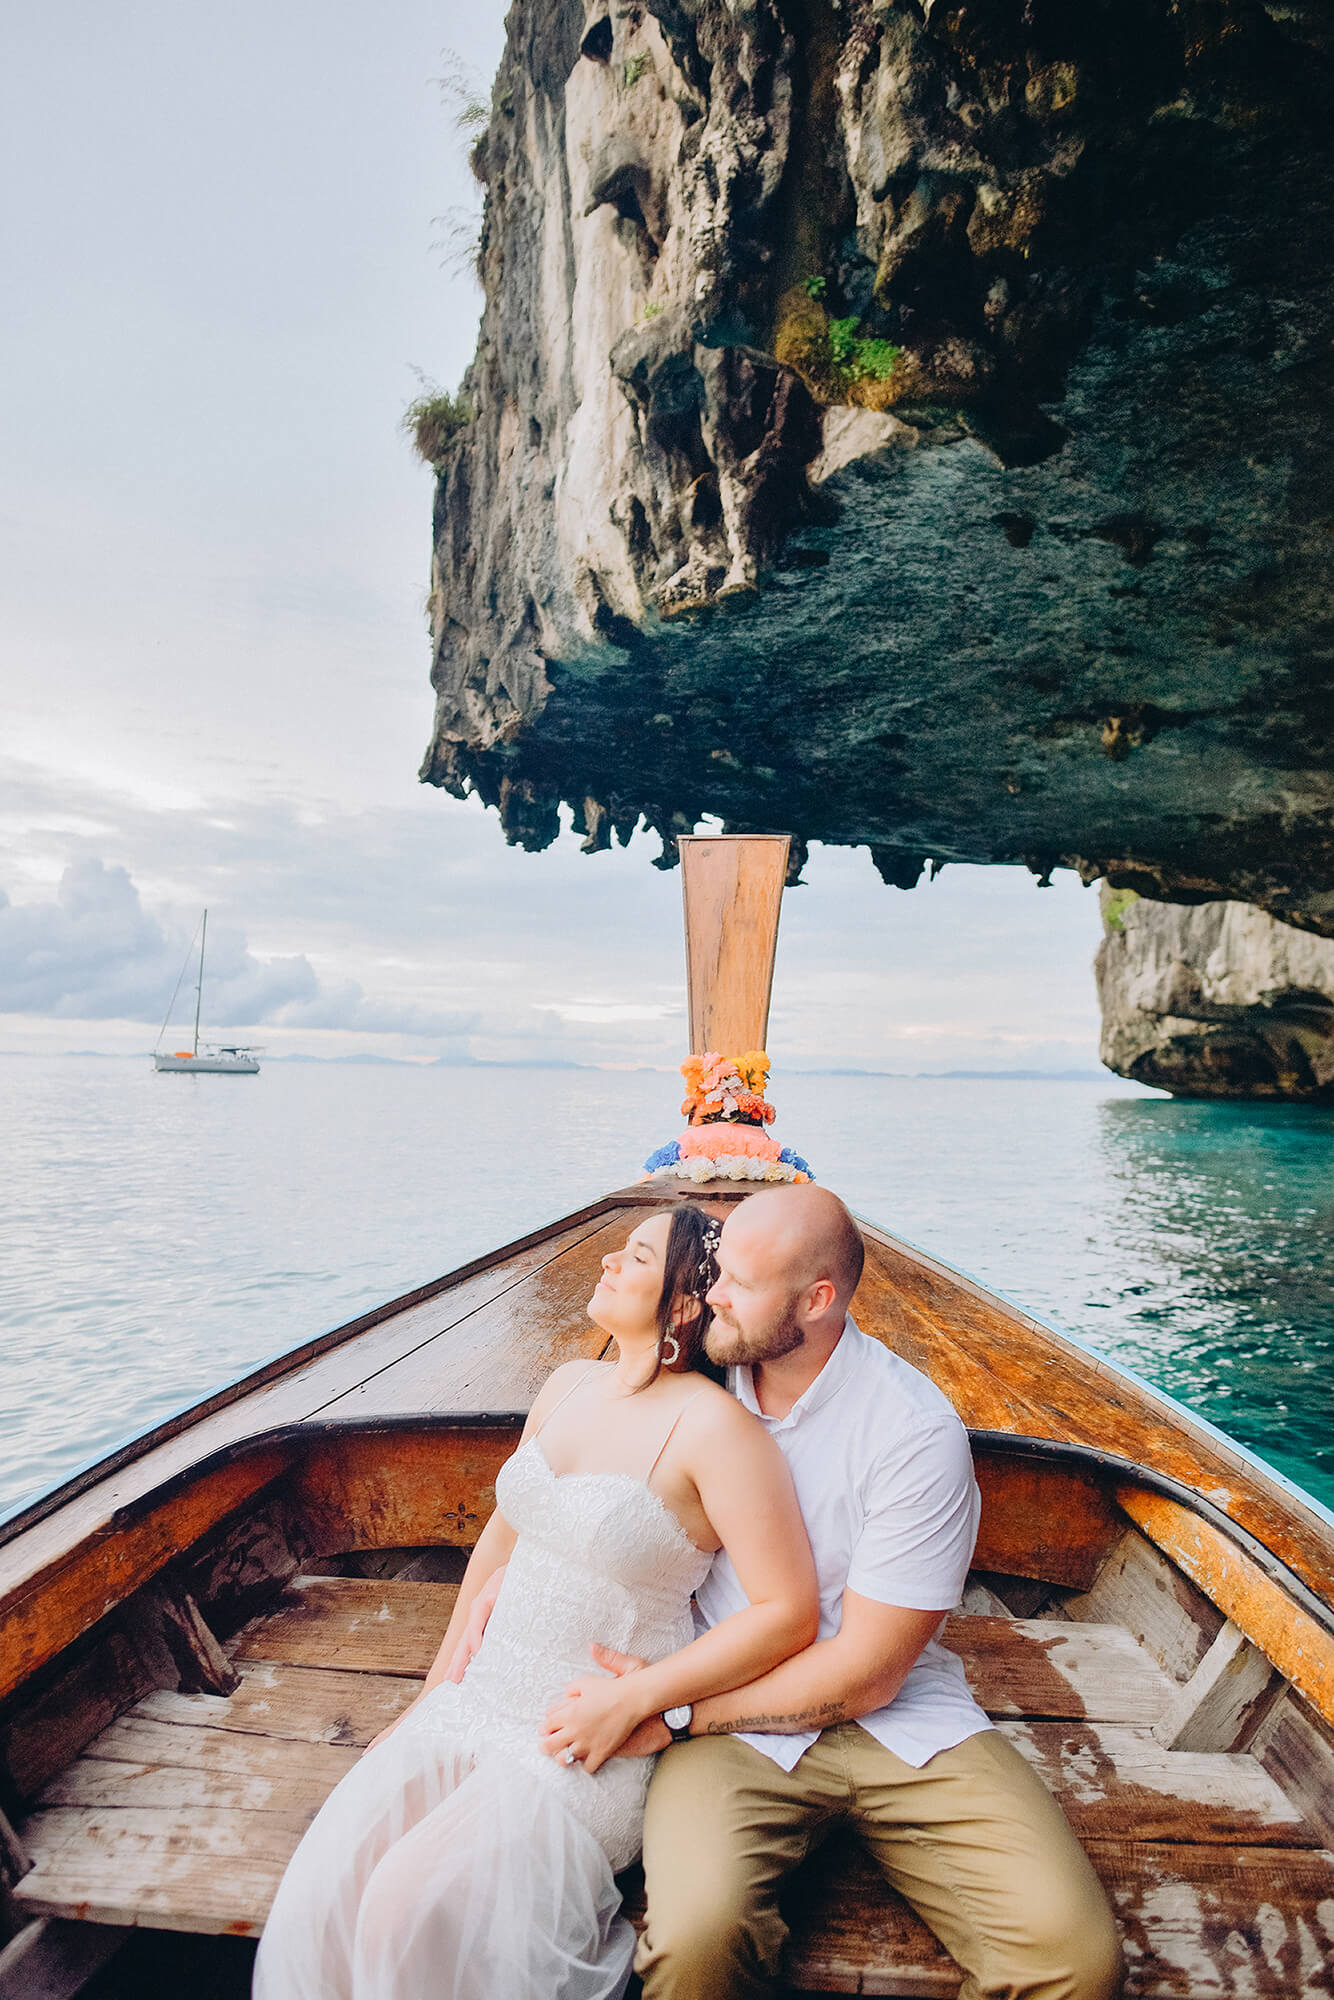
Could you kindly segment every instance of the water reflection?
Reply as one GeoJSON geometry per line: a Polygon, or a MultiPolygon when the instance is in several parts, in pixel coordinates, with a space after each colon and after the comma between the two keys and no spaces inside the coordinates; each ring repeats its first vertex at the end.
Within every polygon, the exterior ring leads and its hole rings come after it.
{"type": "Polygon", "coordinates": [[[1334,1380],[1334,1122],[1326,1112],[1299,1107],[1210,1104],[1121,1098],[1098,1106],[1098,1143],[1106,1177],[1108,1242],[1100,1259],[1101,1282],[1088,1298],[1101,1323],[1087,1330],[1102,1347],[1264,1455],[1313,1492],[1334,1499],[1331,1384],[1334,1380]]]}
{"type": "MultiPolygon", "coordinates": [[[[676,1131],[677,1090],[670,1074],[270,1067],[258,1086],[200,1078],[158,1079],[138,1063],[0,1060],[0,1509],[257,1361],[551,1219],[633,1176],[646,1151],[676,1131]]],[[[1117,1081],[1056,1083],[785,1074],[778,1087],[779,1129],[858,1210],[1126,1362],[1334,1505],[1334,1115],[1304,1108],[1197,1105],[1150,1098],[1117,1081]]]]}

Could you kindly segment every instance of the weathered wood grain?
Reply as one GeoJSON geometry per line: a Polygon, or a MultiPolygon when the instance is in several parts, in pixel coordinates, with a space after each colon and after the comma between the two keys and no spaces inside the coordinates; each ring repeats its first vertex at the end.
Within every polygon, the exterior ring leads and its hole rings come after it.
{"type": "Polygon", "coordinates": [[[1324,1840],[1251,1755],[1169,1751],[1144,1727],[1103,1723],[1001,1720],[997,1726],[1042,1776],[1081,1840],[1124,1839],[1185,1844],[1298,1847],[1321,1847],[1324,1840]]]}
{"type": "Polygon", "coordinates": [[[40,1835],[44,1810],[51,1807],[115,1808],[163,1808],[179,1814],[216,1808],[239,1809],[256,1813],[274,1811],[313,1817],[338,1779],[352,1767],[360,1753],[352,1749],[341,1751],[335,1746],[286,1743],[283,1758],[268,1770],[233,1771],[190,1765],[120,1762],[104,1757],[82,1756],[44,1790],[34,1822],[40,1835]],[[331,1779],[325,1758],[338,1755],[343,1765],[331,1779]],[[316,1762],[310,1753],[325,1753],[316,1762]]]}
{"type": "Polygon", "coordinates": [[[976,1459],[976,1471],[983,1509],[973,1564],[978,1569],[1084,1588],[1091,1585],[1124,1532],[1124,1521],[1100,1480],[1079,1469],[1026,1460],[989,1451],[976,1459]]]}
{"type": "Polygon", "coordinates": [[[1155,1734],[1168,1749],[1224,1752],[1245,1747],[1268,1706],[1286,1684],[1263,1655],[1230,1620],[1221,1629],[1190,1681],[1178,1686],[1166,1711],[1155,1726],[1155,1734]]]}
{"type": "MultiPolygon", "coordinates": [[[[268,1736],[220,1727],[163,1721],[137,1714],[120,1717],[90,1745],[76,1764],[51,1783],[62,1786],[76,1769],[89,1772],[96,1761],[164,1770],[171,1769],[279,1781],[294,1772],[329,1791],[361,1754],[358,1746],[279,1735],[268,1736]]],[[[50,1790],[42,1795],[47,1802],[59,1803],[50,1790]]]]}
{"type": "MultiPolygon", "coordinates": [[[[989,1713],[1117,1720],[1153,1724],[1169,1703],[1174,1689],[1160,1670],[1119,1627],[967,1615],[947,1621],[944,1643],[961,1656],[974,1691],[989,1713]]],[[[340,1578],[301,1580],[269,1617],[253,1621],[235,1641],[234,1662],[269,1660],[313,1668],[338,1666],[383,1675],[425,1673],[437,1651],[454,1597],[453,1586],[340,1578]]]]}
{"type": "Polygon", "coordinates": [[[215,1808],[182,1814],[169,1808],[52,1807],[27,1822],[40,1857],[15,1896],[21,1907],[34,1914],[79,1917],[106,1924],[150,1924],[160,1928],[257,1935],[286,1864],[309,1819],[308,1813],[215,1808]]]}
{"type": "Polygon", "coordinates": [[[787,835],[687,836],[679,837],[683,892],[690,1048],[695,1055],[711,1051],[735,1056],[765,1048],[780,909],[790,843],[787,835]]]}
{"type": "Polygon", "coordinates": [[[1120,1627],[967,1616],[948,1620],[943,1642],[962,1659],[968,1679],[978,1701],[993,1716],[1024,1716],[1119,1721],[1151,1726],[1166,1708],[1173,1686],[1120,1627]]]}
{"type": "Polygon", "coordinates": [[[109,1629],[90,1635],[59,1672],[55,1670],[11,1707],[0,1727],[0,1753],[19,1798],[32,1797],[52,1773],[71,1760],[108,1722],[150,1690],[156,1682],[127,1633],[113,1622],[109,1629]]]}
{"type": "Polygon", "coordinates": [[[363,1747],[406,1708],[418,1692],[415,1681],[398,1676],[295,1667],[260,1662],[243,1664],[239,1689],[229,1697],[183,1694],[161,1689],[147,1696],[133,1711],[134,1716],[173,1724],[363,1747]]]}
{"type": "Polygon", "coordinates": [[[301,1578],[293,1581],[272,1611],[252,1621],[236,1636],[231,1649],[234,1661],[255,1660],[423,1677],[437,1654],[457,1595],[457,1585],[389,1580],[373,1581],[351,1578],[301,1578]]]}
{"type": "MultiPolygon", "coordinates": [[[[1327,1721],[1334,1722],[1334,1636],[1290,1598],[1289,1594],[1221,1531],[1177,1502],[1129,1485],[1118,1489],[1118,1501],[1144,1533],[1186,1573],[1327,1721]]],[[[1326,1600],[1334,1602],[1334,1590],[1328,1590],[1326,1600]]]]}
{"type": "Polygon", "coordinates": [[[398,1427],[391,1431],[376,1428],[372,1420],[366,1429],[311,1437],[294,1466],[289,1483],[310,1546],[320,1554],[431,1542],[469,1548],[495,1507],[494,1478],[519,1441],[518,1422],[442,1429],[398,1427]]]}
{"type": "Polygon", "coordinates": [[[1172,1563],[1135,1528],[1127,1528],[1089,1590],[1069,1596],[1053,1615],[1078,1621],[1107,1622],[1123,1625],[1175,1682],[1187,1681],[1199,1665],[1224,1622],[1222,1612],[1172,1563]]]}
{"type": "Polygon", "coordinates": [[[1252,1743],[1251,1752],[1313,1824],[1327,1846],[1334,1848],[1334,1729],[1317,1717],[1299,1697],[1288,1689],[1267,1713],[1252,1743]]]}

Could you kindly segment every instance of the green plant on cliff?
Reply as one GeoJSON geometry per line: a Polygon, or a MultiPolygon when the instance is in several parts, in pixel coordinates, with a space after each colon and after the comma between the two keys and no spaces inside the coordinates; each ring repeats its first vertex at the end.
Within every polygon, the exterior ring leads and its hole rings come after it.
{"type": "Polygon", "coordinates": [[[902,347],[881,338],[865,337],[855,343],[852,378],[879,381],[888,380],[903,352],[902,347]]]}
{"type": "Polygon", "coordinates": [[[404,413],[402,425],[420,456],[426,463],[436,466],[446,457],[451,446],[473,418],[473,406],[465,393],[452,394],[427,384],[404,413]]]}
{"type": "Polygon", "coordinates": [[[633,87],[650,68],[651,58],[648,52],[641,51],[628,59],[624,66],[624,83],[627,88],[633,87]]]}
{"type": "Polygon", "coordinates": [[[489,94],[481,75],[457,51],[446,51],[442,73],[434,80],[446,101],[451,105],[456,129],[464,135],[471,135],[486,128],[490,115],[489,94]]]}
{"type": "Polygon", "coordinates": [[[830,360],[834,370],[848,381],[887,380],[892,375],[895,363],[902,355],[902,348],[884,339],[861,335],[858,331],[860,322],[856,314],[843,318],[830,320],[828,330],[830,360]]]}
{"type": "Polygon", "coordinates": [[[1124,928],[1124,916],[1129,907],[1139,900],[1138,892],[1128,888],[1112,889],[1104,885],[1102,893],[1102,916],[1104,924],[1108,931],[1122,932],[1124,928]]]}
{"type": "MultiPolygon", "coordinates": [[[[451,112],[455,131],[467,142],[464,148],[473,179],[484,186],[488,178],[487,135],[491,115],[488,88],[480,75],[458,52],[446,50],[441,74],[434,79],[451,112]]],[[[477,267],[481,240],[480,194],[471,203],[451,208],[431,220],[441,234],[432,241],[431,248],[443,252],[443,262],[448,269],[481,281],[477,267]]]]}
{"type": "Polygon", "coordinates": [[[817,274],[812,274],[802,281],[802,288],[808,296],[814,299],[824,299],[827,287],[827,281],[824,276],[817,274]]]}

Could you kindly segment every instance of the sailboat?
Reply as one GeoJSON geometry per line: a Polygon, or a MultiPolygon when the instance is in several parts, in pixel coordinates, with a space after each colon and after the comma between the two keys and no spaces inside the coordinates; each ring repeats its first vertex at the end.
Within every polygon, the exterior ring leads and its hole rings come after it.
{"type": "Polygon", "coordinates": [[[196,984],[196,1002],[192,1050],[167,1053],[160,1048],[189,960],[188,955],[170,1002],[154,1053],[155,1070],[161,1072],[234,1074],[255,1074],[259,1071],[258,1048],[238,1045],[207,1045],[201,1053],[199,1045],[199,1029],[208,911],[204,908],[199,935],[199,957],[196,984]]]}

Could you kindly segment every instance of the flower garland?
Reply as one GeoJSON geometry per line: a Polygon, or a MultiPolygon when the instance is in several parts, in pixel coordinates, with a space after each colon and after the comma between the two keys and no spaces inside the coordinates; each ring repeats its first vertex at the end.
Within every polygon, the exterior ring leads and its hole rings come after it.
{"type": "Polygon", "coordinates": [[[763,1096],[771,1064],[763,1051],[750,1051],[739,1057],[728,1057],[711,1052],[687,1058],[680,1068],[687,1085],[687,1095],[680,1112],[695,1126],[722,1119],[758,1125],[771,1123],[776,1112],[763,1096]]]}
{"type": "Polygon", "coordinates": [[[653,1152],[644,1164],[647,1175],[702,1183],[713,1179],[803,1183],[814,1178],[808,1163],[790,1148],[781,1148],[764,1128],[774,1119],[774,1108],[764,1096],[771,1062],[762,1051],[753,1050],[736,1057],[710,1052],[689,1058],[680,1066],[688,1091],[681,1108],[690,1128],[678,1138],[653,1152]]]}

